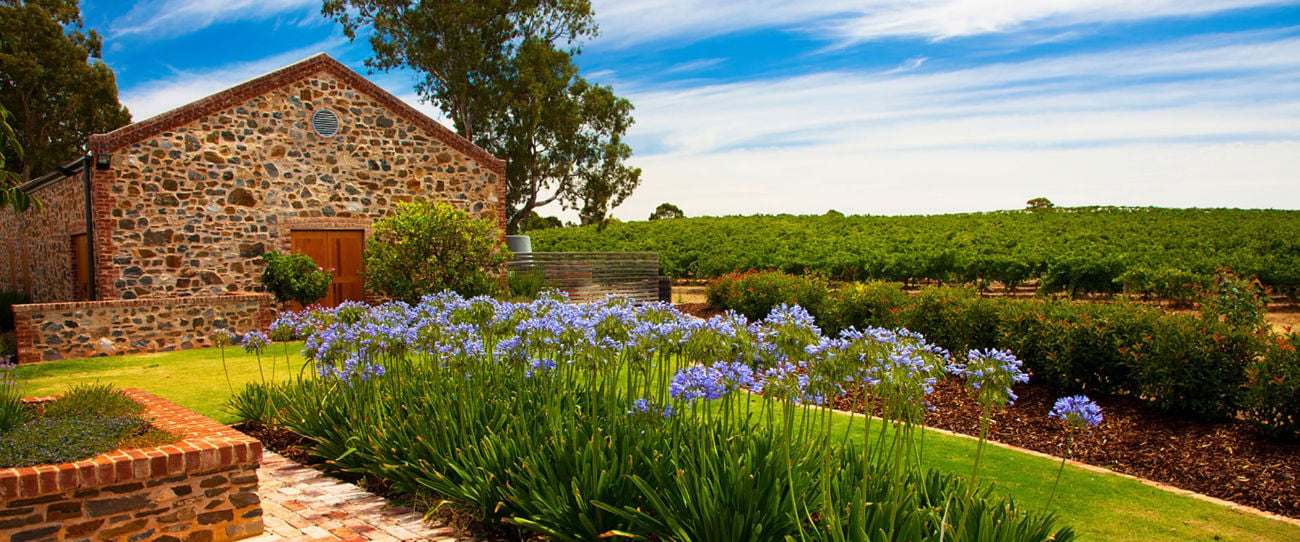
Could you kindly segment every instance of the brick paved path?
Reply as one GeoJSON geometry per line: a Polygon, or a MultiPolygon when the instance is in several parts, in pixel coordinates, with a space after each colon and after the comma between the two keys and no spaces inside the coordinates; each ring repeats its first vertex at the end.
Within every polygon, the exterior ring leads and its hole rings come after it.
{"type": "Polygon", "coordinates": [[[275,453],[265,451],[259,471],[259,492],[264,513],[265,530],[263,535],[246,540],[253,542],[288,541],[296,542],[337,541],[407,541],[411,540],[450,541],[458,540],[452,528],[434,524],[423,524],[421,515],[405,507],[389,506],[387,501],[350,484],[324,476],[314,469],[304,467],[275,453]]]}

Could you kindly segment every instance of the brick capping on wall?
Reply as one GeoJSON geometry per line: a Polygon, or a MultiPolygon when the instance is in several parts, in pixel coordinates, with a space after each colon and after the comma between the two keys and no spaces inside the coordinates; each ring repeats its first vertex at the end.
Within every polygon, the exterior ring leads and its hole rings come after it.
{"type": "MultiPolygon", "coordinates": [[[[209,471],[235,465],[260,463],[263,451],[260,441],[183,407],[144,391],[126,387],[125,394],[146,406],[146,418],[152,418],[154,427],[184,435],[184,440],[162,446],[116,450],[77,462],[0,470],[0,500],[24,499],[65,492],[95,488],[135,481],[209,471]]],[[[25,399],[29,401],[53,400],[58,396],[25,399]]]]}
{"type": "Polygon", "coordinates": [[[181,434],[183,440],[162,446],[112,450],[89,459],[54,465],[0,469],[0,539],[19,541],[52,540],[131,540],[224,542],[257,536],[265,530],[257,471],[263,455],[260,442],[187,409],[140,390],[126,389],[124,393],[145,406],[154,426],[181,434]]]}
{"type": "MultiPolygon", "coordinates": [[[[479,162],[504,179],[506,169],[505,162],[435,121],[324,53],[320,53],[296,63],[178,108],[105,134],[91,135],[89,147],[95,153],[108,153],[216,112],[322,71],[330,73],[357,89],[372,95],[377,101],[415,125],[424,129],[446,144],[479,162]]],[[[505,193],[502,189],[499,196],[504,203],[505,193]]]]}
{"type": "Polygon", "coordinates": [[[144,298],[140,299],[42,303],[14,305],[13,309],[16,317],[20,314],[29,314],[33,312],[41,312],[80,309],[99,309],[170,306],[205,305],[227,302],[247,301],[260,299],[269,300],[274,298],[269,294],[230,294],[232,295],[179,297],[165,298],[144,298]]]}

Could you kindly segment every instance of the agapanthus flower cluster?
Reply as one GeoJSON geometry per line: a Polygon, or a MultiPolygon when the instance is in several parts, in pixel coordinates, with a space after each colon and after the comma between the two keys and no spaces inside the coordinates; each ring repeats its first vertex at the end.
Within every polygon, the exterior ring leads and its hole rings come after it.
{"type": "Polygon", "coordinates": [[[670,405],[660,405],[646,398],[640,398],[632,403],[632,408],[627,411],[627,415],[649,415],[653,417],[668,418],[676,414],[676,410],[670,405]]]}
{"type": "Polygon", "coordinates": [[[1012,404],[1018,398],[1012,388],[1014,384],[1020,384],[1029,382],[1029,375],[1023,369],[1023,363],[1008,350],[998,349],[972,350],[967,353],[967,362],[963,364],[954,362],[948,368],[949,373],[964,379],[969,387],[973,389],[980,404],[990,408],[999,408],[1012,404]]]}
{"type": "Polygon", "coordinates": [[[270,342],[269,336],[265,333],[257,331],[252,331],[245,334],[241,340],[243,347],[247,352],[261,354],[270,342]]]}
{"type": "Polygon", "coordinates": [[[712,367],[700,365],[695,365],[680,370],[675,373],[669,385],[670,396],[677,400],[687,402],[702,399],[712,401],[720,399],[727,393],[727,389],[723,382],[722,372],[712,367]]]}
{"type": "Polygon", "coordinates": [[[1049,413],[1049,417],[1061,419],[1074,429],[1086,427],[1094,427],[1100,424],[1103,419],[1100,406],[1087,397],[1082,395],[1059,398],[1049,413]]]}

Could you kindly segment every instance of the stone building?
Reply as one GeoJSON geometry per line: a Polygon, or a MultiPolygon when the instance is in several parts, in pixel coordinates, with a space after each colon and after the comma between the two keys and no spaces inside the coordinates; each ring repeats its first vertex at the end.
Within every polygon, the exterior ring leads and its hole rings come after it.
{"type": "Polygon", "coordinates": [[[260,285],[264,251],[303,251],[336,273],[327,304],[365,297],[360,277],[362,248],[371,223],[405,200],[445,200],[476,216],[505,224],[505,164],[328,56],[320,54],[171,111],[90,139],[88,155],[23,186],[45,204],[42,213],[0,213],[0,290],[27,292],[34,304],[15,307],[20,361],[201,346],[215,327],[249,328],[266,323],[272,312],[271,300],[260,285]]]}

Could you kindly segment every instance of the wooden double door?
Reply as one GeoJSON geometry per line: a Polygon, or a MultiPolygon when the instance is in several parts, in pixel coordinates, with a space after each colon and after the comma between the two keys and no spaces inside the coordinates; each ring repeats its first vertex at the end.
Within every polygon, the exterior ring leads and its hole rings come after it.
{"type": "Polygon", "coordinates": [[[328,307],[334,307],[345,301],[364,301],[365,294],[362,276],[363,264],[364,232],[359,230],[295,230],[291,232],[292,252],[305,254],[312,258],[318,266],[332,271],[332,282],[328,295],[318,303],[328,307]]]}

